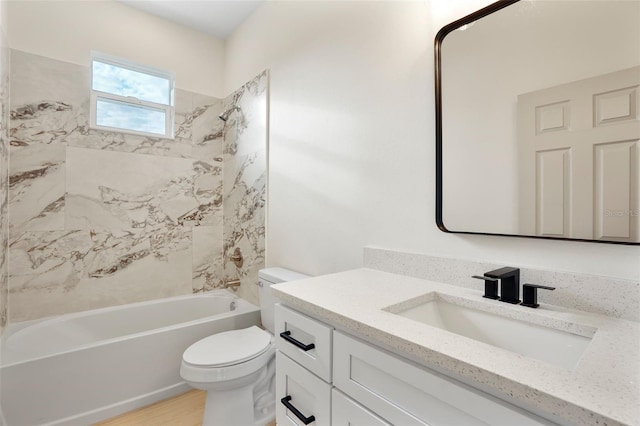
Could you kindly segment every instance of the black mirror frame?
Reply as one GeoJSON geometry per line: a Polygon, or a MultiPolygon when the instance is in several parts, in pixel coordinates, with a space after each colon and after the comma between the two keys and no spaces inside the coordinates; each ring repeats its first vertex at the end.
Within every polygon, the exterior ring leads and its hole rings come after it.
{"type": "Polygon", "coordinates": [[[453,22],[441,28],[436,35],[434,43],[435,108],[436,168],[436,223],[438,228],[445,233],[513,237],[542,239],[559,241],[583,242],[628,245],[640,245],[640,242],[611,241],[603,240],[527,235],[492,233],[465,231],[455,231],[447,229],[443,220],[443,166],[442,157],[443,153],[442,146],[443,142],[442,135],[442,63],[441,50],[444,39],[448,34],[459,28],[514,4],[521,0],[499,0],[479,10],[453,22]]]}

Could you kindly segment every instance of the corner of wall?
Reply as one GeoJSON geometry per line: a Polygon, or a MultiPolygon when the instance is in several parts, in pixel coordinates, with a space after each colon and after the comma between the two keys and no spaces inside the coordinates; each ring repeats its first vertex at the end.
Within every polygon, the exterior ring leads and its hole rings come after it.
{"type": "MultiPolygon", "coordinates": [[[[7,325],[8,301],[8,188],[8,175],[9,153],[8,147],[9,91],[9,51],[6,33],[8,23],[6,1],[0,1],[0,337],[7,325]]],[[[0,412],[0,424],[2,424],[2,416],[0,412]]]]}

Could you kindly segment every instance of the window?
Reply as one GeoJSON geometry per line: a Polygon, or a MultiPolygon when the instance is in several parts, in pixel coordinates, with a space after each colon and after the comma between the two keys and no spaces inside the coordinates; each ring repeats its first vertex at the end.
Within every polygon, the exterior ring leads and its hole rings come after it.
{"type": "Polygon", "coordinates": [[[174,106],[174,83],[175,77],[173,73],[138,64],[122,59],[99,53],[92,52],[91,65],[91,103],[90,126],[97,129],[168,138],[173,138],[174,106]]]}

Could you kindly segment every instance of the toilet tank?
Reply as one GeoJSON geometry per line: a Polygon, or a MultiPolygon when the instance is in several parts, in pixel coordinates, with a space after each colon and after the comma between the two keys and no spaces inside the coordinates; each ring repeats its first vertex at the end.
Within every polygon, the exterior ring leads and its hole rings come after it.
{"type": "Polygon", "coordinates": [[[261,269],[258,273],[259,297],[260,303],[262,324],[269,332],[274,333],[274,306],[277,301],[271,294],[269,287],[273,284],[284,282],[293,281],[310,277],[309,276],[283,268],[274,267],[272,268],[261,269]]]}

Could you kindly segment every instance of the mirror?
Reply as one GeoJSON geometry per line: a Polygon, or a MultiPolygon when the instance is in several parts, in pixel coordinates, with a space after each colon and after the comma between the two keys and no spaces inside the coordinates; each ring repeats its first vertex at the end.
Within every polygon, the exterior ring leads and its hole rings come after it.
{"type": "Polygon", "coordinates": [[[441,29],[435,40],[437,179],[436,220],[440,229],[446,232],[577,240],[640,245],[640,1],[509,0],[494,3],[441,29]]]}

